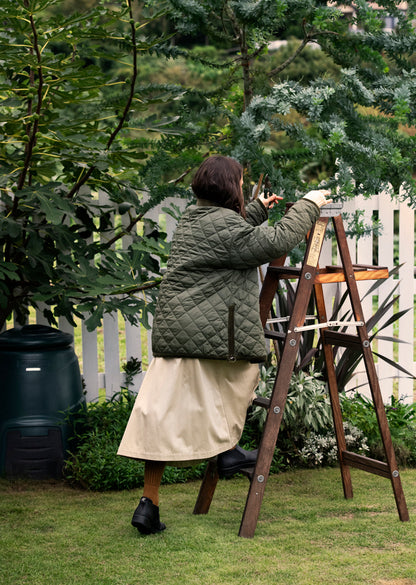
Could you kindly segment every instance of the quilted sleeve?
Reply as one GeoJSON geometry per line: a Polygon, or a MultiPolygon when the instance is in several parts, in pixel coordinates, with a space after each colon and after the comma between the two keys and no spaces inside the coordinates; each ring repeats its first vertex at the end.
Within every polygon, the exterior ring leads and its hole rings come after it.
{"type": "Polygon", "coordinates": [[[228,255],[227,262],[230,268],[242,269],[252,266],[259,266],[279,257],[288,252],[301,242],[318,218],[320,213],[317,205],[310,201],[302,199],[294,204],[285,216],[273,226],[251,226],[246,222],[236,222],[234,216],[229,216],[230,226],[229,224],[228,255]]]}
{"type": "Polygon", "coordinates": [[[259,199],[258,199],[246,205],[246,220],[250,225],[255,226],[260,225],[266,221],[268,217],[268,212],[266,208],[259,199]]]}

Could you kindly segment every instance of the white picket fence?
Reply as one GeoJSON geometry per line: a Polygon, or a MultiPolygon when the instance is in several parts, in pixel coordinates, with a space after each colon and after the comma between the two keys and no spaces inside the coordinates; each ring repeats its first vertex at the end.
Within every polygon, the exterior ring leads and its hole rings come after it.
{"type": "MultiPolygon", "coordinates": [[[[415,257],[414,245],[415,211],[405,203],[392,202],[388,195],[384,194],[366,200],[358,198],[345,204],[343,210],[350,213],[357,209],[363,211],[365,223],[370,224],[373,214],[377,213],[384,230],[375,243],[372,236],[348,241],[353,263],[387,266],[390,270],[395,263],[401,265],[399,272],[399,285],[397,291],[400,296],[395,310],[412,309],[394,325],[390,325],[381,333],[386,336],[396,336],[405,343],[394,344],[380,339],[377,343],[377,352],[398,363],[412,373],[416,374],[414,354],[414,296],[416,292],[414,271],[415,257]],[[376,257],[373,263],[374,245],[376,257]]],[[[132,357],[142,361],[145,355],[148,364],[152,358],[150,333],[141,326],[133,326],[116,315],[105,315],[102,329],[89,333],[81,322],[81,342],[74,346],[80,361],[88,400],[94,400],[103,393],[109,398],[120,390],[125,378],[120,366],[132,357]],[[99,359],[99,351],[102,346],[103,356],[99,359]]],[[[383,397],[386,402],[394,392],[410,403],[414,398],[414,382],[395,368],[378,359],[377,366],[383,397]]],[[[163,221],[169,239],[175,228],[175,222],[171,216],[163,212],[162,208],[175,204],[183,210],[186,204],[185,200],[171,198],[145,216],[157,222],[163,221]]],[[[332,241],[326,240],[320,259],[320,266],[334,264],[332,241]]],[[[383,282],[373,296],[379,295],[383,300],[398,281],[391,278],[383,282]]],[[[362,303],[366,320],[373,312],[373,297],[367,297],[362,303]]],[[[359,386],[367,379],[358,371],[350,387],[359,386]]],[[[135,376],[133,390],[138,391],[144,375],[144,370],[135,376]]],[[[74,330],[65,319],[60,319],[60,329],[73,334],[74,330]]],[[[359,282],[359,289],[362,297],[373,282],[359,282]]],[[[327,298],[334,294],[334,285],[326,285],[327,298]]],[[[40,313],[35,318],[38,324],[46,324],[40,313]]],[[[368,393],[364,386],[361,391],[368,393]]]]}
{"type": "MultiPolygon", "coordinates": [[[[409,309],[407,313],[394,323],[390,324],[380,332],[380,339],[372,343],[372,350],[404,368],[413,375],[416,375],[414,332],[415,328],[414,315],[414,300],[416,292],[415,269],[415,210],[403,202],[393,202],[388,194],[383,193],[370,199],[357,198],[344,204],[343,212],[352,213],[357,210],[362,210],[365,224],[371,224],[372,217],[378,217],[382,225],[382,234],[374,240],[373,236],[347,240],[353,263],[384,266],[391,270],[396,265],[400,267],[396,278],[391,277],[383,281],[370,297],[365,295],[375,281],[363,281],[358,283],[365,319],[368,319],[397,284],[394,295],[399,295],[398,301],[379,323],[384,323],[397,312],[409,309]],[[393,343],[381,337],[397,337],[401,343],[393,343]]],[[[414,380],[379,357],[376,364],[383,399],[386,403],[394,393],[408,402],[412,402],[416,399],[415,386],[414,380]]],[[[358,388],[365,395],[369,395],[364,365],[360,364],[357,369],[356,375],[347,388],[351,389],[358,388]]],[[[331,264],[332,242],[326,241],[320,260],[321,265],[331,264]]],[[[327,291],[329,295],[335,291],[327,291]]]]}

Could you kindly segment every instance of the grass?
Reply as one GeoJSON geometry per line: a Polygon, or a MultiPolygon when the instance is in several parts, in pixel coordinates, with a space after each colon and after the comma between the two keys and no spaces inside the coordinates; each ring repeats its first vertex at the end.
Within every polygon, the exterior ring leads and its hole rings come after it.
{"type": "Polygon", "coordinates": [[[353,500],[344,500],[339,469],[301,470],[270,476],[255,536],[252,540],[237,537],[248,486],[245,478],[219,482],[208,516],[194,516],[192,512],[200,482],[161,486],[161,516],[168,526],[164,533],[143,537],[129,524],[139,495],[138,491],[95,493],[77,490],[59,482],[0,481],[0,580],[3,585],[188,585],[234,585],[416,585],[416,544],[414,519],[416,515],[416,469],[402,472],[402,480],[411,518],[410,522],[400,523],[389,481],[352,469],[355,494],[353,500]]]}

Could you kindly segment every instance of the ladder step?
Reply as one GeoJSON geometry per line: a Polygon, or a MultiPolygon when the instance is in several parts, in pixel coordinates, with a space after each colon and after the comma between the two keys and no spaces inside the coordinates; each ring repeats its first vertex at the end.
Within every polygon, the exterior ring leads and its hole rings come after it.
{"type": "MultiPolygon", "coordinates": [[[[352,266],[354,271],[387,271],[388,274],[388,268],[384,266],[371,265],[361,264],[353,264],[352,266]]],[[[342,265],[331,265],[325,267],[325,272],[342,272],[343,270],[342,265]]]]}
{"type": "Polygon", "coordinates": [[[268,266],[267,270],[267,274],[268,274],[277,278],[283,279],[288,278],[295,278],[300,276],[301,271],[301,267],[279,266],[268,266]]]}
{"type": "Polygon", "coordinates": [[[358,351],[362,350],[361,340],[360,340],[359,336],[335,331],[326,330],[322,332],[323,342],[325,344],[340,346],[345,347],[355,347],[358,351]]]}
{"type": "Polygon", "coordinates": [[[254,468],[242,468],[244,469],[240,469],[239,473],[243,474],[245,476],[251,481],[253,477],[254,473],[254,468]]]}
{"type": "Polygon", "coordinates": [[[268,398],[263,397],[259,396],[256,396],[253,401],[252,404],[256,406],[260,406],[264,408],[269,408],[270,404],[270,399],[268,398]]]}
{"type": "MultiPolygon", "coordinates": [[[[389,275],[388,268],[380,266],[369,266],[361,264],[356,264],[352,266],[354,272],[355,280],[359,281],[364,280],[370,280],[387,279],[389,275]]],[[[328,266],[319,268],[315,278],[315,283],[326,284],[324,283],[345,282],[344,270],[342,266],[328,266]]],[[[298,267],[282,266],[269,266],[267,270],[267,274],[277,279],[284,279],[299,278],[302,269],[298,267]]]]}
{"type": "Polygon", "coordinates": [[[286,333],[282,332],[275,331],[267,329],[264,329],[264,334],[267,339],[276,339],[285,340],[286,336],[286,333]]]}
{"type": "MultiPolygon", "coordinates": [[[[387,279],[389,274],[387,269],[382,267],[376,267],[372,270],[366,269],[364,271],[360,265],[353,265],[354,279],[357,281],[387,279]]],[[[329,283],[342,282],[346,281],[345,275],[343,270],[333,270],[334,267],[327,267],[323,269],[320,269],[315,278],[315,283],[325,284],[329,283]]]]}
{"type": "Polygon", "coordinates": [[[346,451],[342,451],[341,456],[342,462],[348,465],[386,478],[391,478],[389,467],[386,463],[376,460],[351,452],[346,451]]]}

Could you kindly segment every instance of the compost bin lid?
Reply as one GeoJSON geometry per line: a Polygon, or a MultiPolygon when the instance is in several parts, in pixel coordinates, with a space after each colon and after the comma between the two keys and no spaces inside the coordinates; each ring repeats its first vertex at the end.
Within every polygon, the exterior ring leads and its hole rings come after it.
{"type": "Polygon", "coordinates": [[[14,349],[24,349],[28,350],[44,348],[45,349],[59,347],[66,347],[72,344],[73,338],[71,334],[63,332],[55,328],[43,325],[26,325],[22,327],[10,329],[0,334],[0,351],[14,349]]]}

